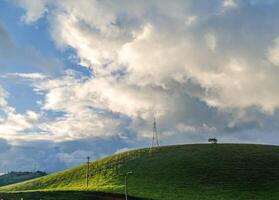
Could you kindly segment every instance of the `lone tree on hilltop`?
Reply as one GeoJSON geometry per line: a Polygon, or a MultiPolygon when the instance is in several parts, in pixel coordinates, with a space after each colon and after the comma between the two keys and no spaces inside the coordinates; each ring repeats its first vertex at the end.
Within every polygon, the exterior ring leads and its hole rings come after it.
{"type": "Polygon", "coordinates": [[[209,138],[208,141],[209,142],[212,144],[217,144],[218,140],[215,138],[209,138]]]}

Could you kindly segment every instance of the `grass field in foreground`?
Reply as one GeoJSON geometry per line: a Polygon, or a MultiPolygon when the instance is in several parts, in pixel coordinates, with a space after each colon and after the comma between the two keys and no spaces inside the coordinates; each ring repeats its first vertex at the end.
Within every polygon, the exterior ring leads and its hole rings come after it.
{"type": "MultiPolygon", "coordinates": [[[[130,151],[114,155],[91,163],[90,166],[90,173],[89,190],[94,191],[117,193],[123,193],[124,188],[123,183],[123,177],[117,174],[132,170],[133,174],[128,179],[128,187],[130,195],[135,196],[156,199],[214,200],[235,200],[239,199],[272,200],[279,200],[279,147],[275,146],[239,144],[219,144],[215,145],[207,144],[197,144],[195,145],[183,145],[160,147],[152,150],[148,149],[142,149],[130,151]]],[[[67,191],[85,191],[85,182],[86,166],[83,165],[78,167],[29,181],[0,188],[1,191],[67,191]]]]}
{"type": "MultiPolygon", "coordinates": [[[[50,191],[46,192],[24,192],[10,193],[6,193],[0,194],[0,199],[9,200],[22,200],[20,199],[27,200],[77,200],[75,199],[82,200],[120,200],[124,199],[124,196],[120,194],[100,193],[83,191],[77,192],[79,191],[66,191],[58,192],[60,191],[55,191],[53,192],[50,191]]],[[[129,196],[129,200],[143,200],[143,199],[132,197],[129,196]]]]}

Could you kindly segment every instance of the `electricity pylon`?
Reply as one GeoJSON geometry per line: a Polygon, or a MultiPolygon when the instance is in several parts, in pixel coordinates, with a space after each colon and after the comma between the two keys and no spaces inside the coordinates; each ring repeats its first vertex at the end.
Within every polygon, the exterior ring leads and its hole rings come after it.
{"type": "Polygon", "coordinates": [[[151,148],[156,147],[154,146],[159,146],[159,141],[157,127],[156,118],[154,117],[153,127],[153,131],[152,144],[151,148]]]}

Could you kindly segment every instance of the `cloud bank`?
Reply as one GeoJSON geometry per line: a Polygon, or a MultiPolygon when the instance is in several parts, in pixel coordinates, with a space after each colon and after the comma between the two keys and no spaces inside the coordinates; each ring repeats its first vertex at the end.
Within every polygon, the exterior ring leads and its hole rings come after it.
{"type": "MultiPolygon", "coordinates": [[[[173,113],[186,107],[193,107],[191,99],[209,109],[213,109],[217,113],[226,114],[231,112],[235,113],[251,108],[271,116],[279,106],[278,95],[278,80],[276,75],[279,71],[276,59],[277,53],[277,34],[271,37],[270,33],[249,29],[257,25],[277,31],[276,23],[268,23],[268,16],[256,16],[256,9],[266,9],[270,6],[275,6],[260,1],[256,3],[252,1],[216,1],[212,4],[199,1],[177,1],[173,2],[163,1],[145,1],[141,2],[133,1],[126,1],[123,5],[113,1],[49,1],[19,1],[21,6],[27,11],[24,17],[26,23],[34,23],[42,17],[48,17],[50,24],[52,38],[60,49],[74,48],[79,64],[92,70],[93,75],[89,77],[77,77],[66,72],[64,78],[44,81],[34,84],[35,90],[46,95],[42,107],[46,110],[58,111],[66,113],[60,120],[63,125],[70,124],[74,121],[85,121],[83,127],[89,128],[90,121],[100,121],[98,110],[120,114],[124,115],[135,120],[148,120],[155,113],[162,118],[168,118],[168,114],[173,113]],[[246,17],[247,24],[235,23],[240,17],[246,17]],[[195,16],[191,23],[187,22],[191,16],[195,16]],[[261,42],[257,42],[259,38],[263,38],[261,42]]],[[[113,124],[108,127],[115,127],[121,123],[112,118],[113,124]]],[[[196,119],[201,125],[209,122],[196,119]]],[[[82,130],[77,127],[76,133],[80,134],[82,130]]],[[[102,132],[102,124],[98,132],[102,132]]],[[[55,125],[45,127],[61,127],[55,125]]],[[[175,122],[172,126],[181,123],[175,122]]]]}

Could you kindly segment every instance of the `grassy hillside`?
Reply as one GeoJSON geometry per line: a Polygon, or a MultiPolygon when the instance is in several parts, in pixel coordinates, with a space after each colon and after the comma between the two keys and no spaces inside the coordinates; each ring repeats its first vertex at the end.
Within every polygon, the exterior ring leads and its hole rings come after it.
{"type": "MultiPolygon", "coordinates": [[[[132,170],[133,174],[128,179],[128,186],[129,194],[136,196],[155,199],[161,199],[214,200],[261,199],[279,199],[279,147],[275,146],[227,144],[208,145],[204,144],[196,145],[185,145],[162,147],[154,149],[143,149],[125,152],[90,163],[90,171],[89,190],[117,193],[123,193],[123,177],[117,174],[132,170]]],[[[72,190],[79,191],[86,190],[85,183],[86,166],[84,165],[78,167],[22,183],[0,188],[3,191],[22,191],[37,190],[41,191],[66,190],[72,190]]]]}
{"type": "Polygon", "coordinates": [[[3,186],[16,183],[21,182],[32,179],[48,175],[44,172],[36,171],[38,172],[10,172],[6,174],[4,174],[0,176],[0,186],[3,186]]]}

